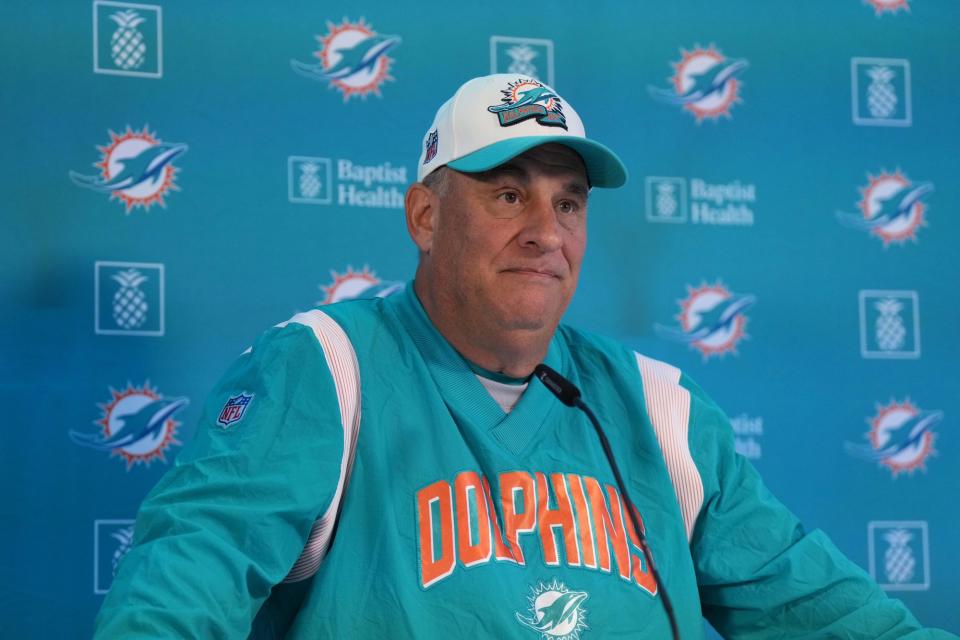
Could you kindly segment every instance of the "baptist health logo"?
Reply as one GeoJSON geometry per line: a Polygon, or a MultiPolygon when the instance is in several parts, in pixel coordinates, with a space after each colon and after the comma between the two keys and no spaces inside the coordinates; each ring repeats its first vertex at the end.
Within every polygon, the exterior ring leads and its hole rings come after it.
{"type": "Polygon", "coordinates": [[[348,159],[338,159],[334,162],[330,157],[288,156],[288,200],[293,203],[326,205],[333,204],[335,192],[337,205],[350,207],[404,209],[404,190],[407,183],[407,168],[403,166],[393,166],[390,162],[374,165],[360,165],[348,159]],[[334,179],[334,165],[336,169],[334,179]]]}
{"type": "Polygon", "coordinates": [[[348,266],[342,274],[332,270],[330,272],[331,280],[328,284],[319,286],[324,297],[316,302],[317,307],[351,299],[364,298],[385,297],[401,291],[405,288],[405,283],[400,281],[388,281],[380,279],[370,267],[365,265],[361,270],[354,270],[352,266],[348,266]]]}
{"type": "Polygon", "coordinates": [[[543,640],[579,640],[583,631],[589,628],[586,621],[586,611],[582,604],[589,596],[587,592],[570,590],[561,582],[555,579],[546,584],[541,582],[531,588],[531,592],[528,597],[529,607],[529,615],[514,613],[518,622],[538,634],[543,640]]]}
{"type": "Polygon", "coordinates": [[[533,78],[554,87],[554,44],[552,40],[547,39],[512,37],[495,35],[490,37],[490,74],[507,73],[533,78]]]}
{"type": "Polygon", "coordinates": [[[94,282],[94,304],[95,334],[102,335],[164,336],[164,315],[165,289],[163,264],[151,263],[96,261],[95,265],[94,282]]]}
{"type": "Polygon", "coordinates": [[[861,290],[859,294],[860,349],[862,358],[873,359],[918,359],[921,355],[919,302],[918,292],[914,291],[884,290],[861,290]]]}
{"type": "Polygon", "coordinates": [[[96,0],[93,4],[93,73],[154,78],[162,78],[162,9],[159,5],[136,4],[96,0]]]}
{"type": "Polygon", "coordinates": [[[98,433],[70,431],[69,435],[72,441],[81,446],[103,452],[110,452],[111,457],[119,457],[125,460],[127,472],[137,464],[149,465],[156,459],[166,462],[165,452],[172,446],[182,444],[176,439],[177,429],[181,424],[172,417],[189,403],[187,398],[166,398],[147,382],[138,388],[128,381],[125,388],[120,391],[110,388],[110,401],[98,405],[102,415],[94,423],[99,429],[98,433]]]}
{"type": "Polygon", "coordinates": [[[300,75],[321,82],[327,82],[329,87],[339,90],[343,95],[344,103],[354,96],[364,98],[371,93],[381,97],[380,88],[383,83],[394,78],[390,75],[393,59],[387,56],[387,52],[399,45],[401,41],[400,36],[379,34],[361,18],[357,23],[344,18],[340,25],[327,21],[327,34],[315,36],[321,48],[313,54],[319,63],[305,63],[295,60],[290,61],[292,69],[300,75]]]}
{"type": "Polygon", "coordinates": [[[645,183],[646,207],[646,219],[651,222],[676,223],[687,223],[721,226],[753,226],[757,199],[756,184],[744,183],[739,180],[725,183],[711,183],[699,178],[692,178],[688,181],[683,177],[647,176],[645,183]]]}
{"type": "Polygon", "coordinates": [[[128,125],[122,134],[108,131],[110,141],[107,145],[95,147],[101,154],[100,159],[92,165],[100,171],[97,175],[84,175],[71,170],[68,177],[77,185],[101,193],[108,193],[111,200],[117,199],[124,205],[126,215],[138,207],[147,210],[155,203],[165,208],[165,197],[171,190],[179,190],[175,180],[179,169],[173,165],[174,160],[187,151],[188,145],[181,143],[165,143],[145,126],[137,132],[128,125]]]}
{"type": "Polygon", "coordinates": [[[887,405],[877,405],[875,415],[867,420],[870,428],[864,435],[869,441],[869,445],[861,445],[847,442],[844,447],[850,455],[869,461],[875,462],[888,468],[895,479],[902,472],[911,474],[918,469],[926,469],[925,464],[927,459],[936,453],[934,446],[936,435],[934,429],[943,420],[944,412],[937,410],[922,410],[908,399],[897,401],[892,399],[887,405]]]}
{"type": "Polygon", "coordinates": [[[117,520],[106,519],[94,521],[93,576],[93,594],[102,595],[108,593],[113,580],[123,559],[132,548],[134,529],[134,520],[130,519],[117,520]]]}
{"type": "Polygon", "coordinates": [[[693,115],[698,124],[705,119],[717,120],[721,117],[730,118],[733,105],[741,102],[740,93],[742,82],[739,77],[748,66],[748,61],[741,59],[728,59],[713,44],[706,48],[696,45],[692,51],[681,49],[681,59],[671,63],[674,73],[668,80],[671,86],[670,90],[648,85],[648,90],[652,97],[662,102],[679,106],[693,115]]]}
{"type": "Polygon", "coordinates": [[[885,126],[908,127],[912,125],[912,98],[909,60],[897,59],[854,57],[851,61],[851,100],[853,121],[855,125],[868,126],[885,126]]]}
{"type": "Polygon", "coordinates": [[[930,563],[928,525],[927,521],[870,521],[868,525],[868,549],[869,573],[878,583],[881,588],[887,591],[927,591],[930,587],[930,563]]]}
{"type": "Polygon", "coordinates": [[[877,175],[867,175],[868,183],[860,189],[861,199],[858,203],[859,213],[836,212],[837,220],[845,226],[874,235],[880,239],[885,247],[891,244],[903,244],[910,240],[916,242],[919,228],[926,225],[927,196],[934,191],[934,185],[929,182],[914,183],[899,169],[891,173],[883,170],[877,175]]]}
{"type": "Polygon", "coordinates": [[[755,296],[748,294],[737,294],[732,292],[721,282],[711,285],[704,283],[696,288],[687,286],[688,297],[678,301],[680,312],[676,317],[681,327],[677,328],[657,324],[654,329],[660,337],[677,342],[684,343],[701,352],[705,361],[712,356],[722,356],[728,352],[737,353],[737,344],[747,336],[745,330],[748,319],[744,312],[756,302],[755,296]]]}

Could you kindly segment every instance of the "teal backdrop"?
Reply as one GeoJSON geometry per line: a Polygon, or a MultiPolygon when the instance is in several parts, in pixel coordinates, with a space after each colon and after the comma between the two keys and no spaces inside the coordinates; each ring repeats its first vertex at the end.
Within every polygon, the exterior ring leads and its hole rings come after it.
{"type": "Polygon", "coordinates": [[[1,261],[0,401],[5,410],[0,466],[3,481],[0,616],[6,637],[85,638],[125,550],[139,503],[191,438],[204,396],[224,369],[263,330],[299,311],[345,297],[382,294],[412,277],[417,256],[405,230],[402,203],[435,110],[464,80],[496,70],[552,84],[580,112],[590,136],[615,148],[631,172],[627,187],[591,194],[590,240],[579,289],[566,317],[569,323],[610,336],[689,372],[731,416],[741,451],[809,528],[820,528],[925,623],[960,632],[957,492],[960,488],[958,263],[960,142],[960,3],[950,0],[575,2],[454,5],[446,2],[105,2],[12,0],[0,5],[1,261]],[[140,410],[157,399],[182,399],[156,430],[127,443],[140,410]],[[336,79],[331,76],[361,49],[374,56],[369,66],[336,79]]]}

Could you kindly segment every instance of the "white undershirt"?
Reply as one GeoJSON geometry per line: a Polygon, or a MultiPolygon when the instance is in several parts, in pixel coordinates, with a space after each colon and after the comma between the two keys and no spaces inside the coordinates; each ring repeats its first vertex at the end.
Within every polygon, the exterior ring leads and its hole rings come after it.
{"type": "Polygon", "coordinates": [[[505,413],[509,413],[518,401],[520,397],[527,387],[529,383],[515,384],[509,384],[503,383],[475,374],[477,378],[495,400],[505,413]]]}

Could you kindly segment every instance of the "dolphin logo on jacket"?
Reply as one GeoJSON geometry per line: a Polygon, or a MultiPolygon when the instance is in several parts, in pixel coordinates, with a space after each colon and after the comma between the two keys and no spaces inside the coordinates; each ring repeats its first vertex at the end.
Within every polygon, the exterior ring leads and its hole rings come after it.
{"type": "Polygon", "coordinates": [[[588,598],[588,593],[581,591],[568,591],[560,592],[553,590],[540,594],[532,608],[536,617],[529,618],[516,613],[516,619],[522,624],[540,633],[544,637],[570,638],[570,633],[586,626],[581,619],[582,611],[579,606],[588,598]],[[545,596],[558,594],[555,599],[546,604],[537,605],[545,596]]]}

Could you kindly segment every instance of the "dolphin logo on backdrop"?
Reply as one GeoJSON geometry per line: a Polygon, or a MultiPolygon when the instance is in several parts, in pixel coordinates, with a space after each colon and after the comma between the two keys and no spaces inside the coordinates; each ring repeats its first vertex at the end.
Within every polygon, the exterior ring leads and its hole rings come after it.
{"type": "Polygon", "coordinates": [[[889,468],[894,477],[903,472],[912,473],[916,468],[925,469],[925,461],[936,452],[933,447],[936,435],[934,429],[943,419],[944,415],[943,411],[923,411],[908,400],[901,402],[893,400],[886,406],[877,405],[877,414],[868,420],[871,429],[864,436],[870,440],[869,445],[860,445],[852,443],[845,443],[845,449],[850,455],[878,463],[889,468]]]}
{"type": "Polygon", "coordinates": [[[520,623],[539,634],[542,639],[578,640],[582,631],[588,628],[586,622],[586,612],[582,605],[589,596],[587,592],[570,590],[563,584],[554,579],[550,584],[539,583],[536,587],[531,587],[531,594],[528,598],[530,617],[515,613],[516,618],[520,623]]]}
{"type": "Polygon", "coordinates": [[[405,288],[405,283],[401,281],[382,281],[367,265],[358,271],[349,266],[344,273],[340,274],[333,270],[330,272],[332,280],[328,285],[319,285],[325,297],[316,302],[317,306],[321,306],[346,300],[361,298],[385,297],[401,291],[405,288]]]}
{"type": "Polygon", "coordinates": [[[315,36],[322,47],[314,55],[320,62],[309,64],[294,60],[290,61],[292,69],[300,75],[322,82],[328,82],[330,87],[338,89],[343,94],[345,103],[353,96],[365,97],[371,93],[380,96],[380,87],[386,80],[395,80],[389,73],[394,60],[385,54],[400,44],[400,36],[378,34],[362,19],[354,23],[345,18],[341,24],[327,23],[328,31],[324,36],[315,36]]]}
{"type": "Polygon", "coordinates": [[[180,423],[173,419],[174,415],[189,403],[188,398],[165,398],[147,382],[141,387],[137,387],[128,382],[126,388],[121,391],[110,389],[112,399],[108,403],[98,405],[102,411],[102,417],[94,423],[100,427],[100,433],[93,434],[70,430],[69,436],[76,444],[99,451],[109,451],[112,455],[126,459],[127,471],[136,464],[144,463],[148,466],[155,458],[166,462],[165,451],[174,445],[181,444],[175,437],[180,423]]]}
{"type": "Polygon", "coordinates": [[[914,184],[898,169],[893,174],[883,171],[877,176],[868,175],[868,184],[860,190],[862,198],[858,204],[860,213],[836,212],[837,220],[845,226],[875,235],[881,239],[885,247],[892,243],[903,244],[908,240],[917,241],[917,231],[922,226],[926,226],[925,215],[927,207],[926,197],[935,190],[930,182],[914,184]]]}
{"type": "Polygon", "coordinates": [[[657,324],[655,328],[656,333],[666,339],[687,344],[701,352],[705,360],[714,355],[721,355],[728,352],[736,352],[736,346],[739,341],[746,337],[745,328],[747,321],[744,312],[756,302],[755,296],[748,294],[734,294],[719,282],[713,285],[702,284],[699,288],[688,287],[688,298],[678,301],[681,311],[676,317],[680,324],[680,328],[671,327],[657,324]]]}
{"type": "Polygon", "coordinates": [[[164,197],[170,190],[179,190],[175,182],[178,168],[173,165],[174,160],[187,151],[188,145],[180,143],[164,143],[145,126],[139,131],[134,131],[128,126],[123,134],[119,134],[109,131],[110,144],[96,147],[102,154],[100,161],[94,164],[101,172],[96,175],[84,175],[71,170],[68,175],[75,184],[98,192],[110,194],[110,199],[117,199],[124,203],[127,215],[136,207],[148,209],[154,204],[166,207],[164,197]]]}
{"type": "Polygon", "coordinates": [[[740,97],[741,82],[738,78],[749,65],[747,61],[742,59],[728,59],[712,45],[705,49],[698,45],[691,51],[681,50],[681,60],[671,63],[675,73],[668,79],[672,86],[670,90],[648,85],[648,90],[652,97],[663,102],[679,106],[693,114],[697,123],[707,119],[718,119],[722,116],[730,118],[733,105],[743,101],[740,97]]]}
{"type": "Polygon", "coordinates": [[[880,16],[884,13],[896,13],[902,10],[908,13],[910,12],[909,0],[864,0],[864,4],[867,4],[873,7],[876,16],[880,16]]]}

